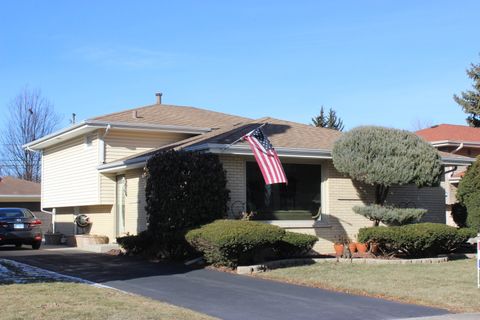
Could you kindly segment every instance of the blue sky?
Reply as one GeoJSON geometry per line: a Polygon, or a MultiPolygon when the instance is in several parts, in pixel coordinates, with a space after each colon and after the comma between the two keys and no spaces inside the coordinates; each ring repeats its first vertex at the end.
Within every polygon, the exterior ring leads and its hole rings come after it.
{"type": "Polygon", "coordinates": [[[165,103],[196,106],[255,118],[267,116],[308,123],[322,105],[334,108],[349,128],[365,124],[372,124],[411,129],[418,123],[464,123],[465,115],[451,98],[453,94],[470,88],[471,83],[464,72],[471,62],[480,63],[478,33],[480,1],[173,1],[3,1],[0,5],[0,117],[5,118],[6,105],[25,85],[40,89],[54,104],[57,111],[65,115],[63,126],[67,125],[71,112],[77,113],[79,119],[153,103],[155,91],[163,91],[165,103]]]}

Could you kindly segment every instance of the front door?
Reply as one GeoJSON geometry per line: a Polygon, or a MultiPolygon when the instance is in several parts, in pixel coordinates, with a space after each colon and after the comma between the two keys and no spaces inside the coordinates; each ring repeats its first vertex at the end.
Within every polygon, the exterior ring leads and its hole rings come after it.
{"type": "Polygon", "coordinates": [[[125,232],[125,213],[126,191],[126,181],[124,175],[118,175],[116,178],[116,235],[121,237],[125,232]]]}

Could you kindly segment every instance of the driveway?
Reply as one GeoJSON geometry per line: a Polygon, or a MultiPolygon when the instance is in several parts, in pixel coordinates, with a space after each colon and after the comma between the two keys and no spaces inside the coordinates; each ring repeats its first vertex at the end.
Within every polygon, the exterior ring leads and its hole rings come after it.
{"type": "Polygon", "coordinates": [[[444,310],[399,303],[378,299],[340,293],[319,289],[281,283],[260,279],[203,269],[190,269],[182,265],[154,263],[131,257],[119,257],[83,252],[77,249],[31,250],[14,250],[10,248],[0,247],[0,257],[21,262],[60,273],[81,278],[194,310],[224,319],[238,320],[251,319],[273,319],[277,320],[306,319],[371,319],[395,319],[446,314],[444,310]]]}

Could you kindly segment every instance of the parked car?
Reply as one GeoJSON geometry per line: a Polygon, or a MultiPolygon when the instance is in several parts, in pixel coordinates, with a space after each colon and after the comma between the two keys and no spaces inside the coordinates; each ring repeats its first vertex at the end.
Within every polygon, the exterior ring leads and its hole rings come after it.
{"type": "Polygon", "coordinates": [[[21,208],[0,208],[0,245],[15,245],[18,249],[24,244],[31,245],[33,249],[39,249],[41,245],[43,235],[40,227],[42,223],[32,212],[27,209],[21,208]]]}

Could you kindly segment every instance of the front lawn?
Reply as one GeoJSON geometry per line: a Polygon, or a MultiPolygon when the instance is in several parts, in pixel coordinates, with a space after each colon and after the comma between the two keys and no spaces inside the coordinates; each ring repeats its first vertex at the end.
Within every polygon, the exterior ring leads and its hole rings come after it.
{"type": "Polygon", "coordinates": [[[411,303],[421,304],[461,312],[480,312],[480,290],[477,286],[476,259],[472,259],[433,264],[399,264],[381,265],[334,263],[319,263],[307,266],[279,269],[260,274],[258,276],[271,279],[324,288],[351,293],[379,297],[411,303]]]}
{"type": "Polygon", "coordinates": [[[74,319],[78,320],[99,319],[125,320],[130,319],[215,319],[210,317],[185,309],[138,296],[124,293],[114,290],[95,287],[85,284],[52,282],[47,283],[13,284],[1,286],[2,305],[1,318],[6,320],[21,319],[74,319]]]}

